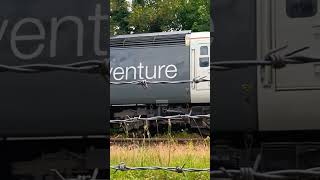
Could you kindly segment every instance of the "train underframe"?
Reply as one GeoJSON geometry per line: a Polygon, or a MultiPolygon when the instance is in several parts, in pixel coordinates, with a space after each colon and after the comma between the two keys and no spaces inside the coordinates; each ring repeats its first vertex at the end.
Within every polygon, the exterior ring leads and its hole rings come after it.
{"type": "Polygon", "coordinates": [[[1,179],[20,180],[51,180],[74,179],[108,179],[109,175],[108,168],[108,151],[107,147],[108,141],[106,138],[83,138],[75,139],[71,138],[61,139],[46,139],[37,138],[30,140],[3,140],[0,142],[1,170],[1,179]]]}
{"type": "MultiPolygon", "coordinates": [[[[168,131],[182,131],[187,130],[191,132],[199,133],[201,135],[206,136],[210,135],[210,118],[206,117],[199,117],[195,118],[185,117],[180,118],[174,118],[170,119],[166,118],[160,118],[156,120],[145,121],[145,120],[138,121],[127,123],[111,123],[110,125],[112,130],[111,131],[115,133],[124,132],[129,136],[135,136],[137,137],[145,135],[146,133],[155,134],[164,133],[168,131]]],[[[149,118],[159,116],[165,117],[166,116],[185,115],[187,114],[191,116],[204,115],[210,115],[210,104],[192,104],[188,105],[182,104],[152,104],[148,105],[142,104],[144,105],[116,106],[111,106],[111,120],[120,120],[137,117],[145,118],[149,118]]]]}
{"type": "MultiPolygon", "coordinates": [[[[320,167],[320,131],[281,131],[279,132],[235,132],[213,133],[214,137],[211,154],[211,169],[216,170],[223,168],[228,170],[233,169],[239,170],[241,168],[251,168],[259,172],[263,172],[293,169],[305,170],[311,168],[320,167]]],[[[300,179],[308,179],[312,180],[317,178],[312,178],[300,177],[300,179]]]]}

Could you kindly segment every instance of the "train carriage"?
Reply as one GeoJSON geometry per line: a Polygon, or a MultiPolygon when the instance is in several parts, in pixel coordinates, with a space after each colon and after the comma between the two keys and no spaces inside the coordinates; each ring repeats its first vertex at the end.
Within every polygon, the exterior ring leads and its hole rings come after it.
{"type": "Polygon", "coordinates": [[[111,112],[114,119],[123,119],[130,115],[131,117],[141,115],[147,117],[162,115],[168,115],[168,112],[178,112],[174,114],[188,114],[192,109],[194,113],[200,113],[207,112],[209,115],[210,91],[210,81],[196,83],[183,83],[147,84],[149,88],[134,84],[124,84],[120,85],[115,83],[143,81],[155,82],[160,81],[174,82],[181,81],[192,81],[200,78],[210,80],[210,32],[202,32],[180,31],[178,32],[148,33],[143,34],[121,35],[111,38],[110,71],[110,81],[114,83],[110,86],[111,96],[110,98],[112,107],[111,112]]]}

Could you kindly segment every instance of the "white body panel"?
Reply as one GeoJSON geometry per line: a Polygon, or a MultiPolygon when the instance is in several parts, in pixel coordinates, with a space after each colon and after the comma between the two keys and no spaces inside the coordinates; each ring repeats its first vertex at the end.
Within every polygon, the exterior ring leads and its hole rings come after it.
{"type": "MultiPolygon", "coordinates": [[[[206,79],[210,79],[210,32],[201,32],[197,33],[192,33],[186,36],[186,41],[190,46],[190,78],[192,79],[200,77],[202,77],[206,79]]],[[[210,103],[210,82],[202,82],[198,83],[191,83],[190,85],[191,103],[210,103]]]]}
{"type": "MultiPolygon", "coordinates": [[[[320,88],[319,63],[310,63],[299,65],[288,65],[282,69],[276,69],[268,67],[262,68],[258,68],[258,100],[259,122],[259,129],[265,131],[302,130],[312,130],[320,128],[320,88]]],[[[258,32],[262,32],[258,36],[258,58],[263,58],[271,49],[275,49],[288,44],[288,49],[280,54],[284,54],[309,45],[310,49],[296,55],[316,57],[320,57],[320,40],[319,36],[320,14],[320,0],[318,0],[318,9],[316,13],[309,17],[289,17],[287,10],[289,1],[283,0],[259,0],[257,4],[258,14],[257,22],[258,26],[258,32]]]]}

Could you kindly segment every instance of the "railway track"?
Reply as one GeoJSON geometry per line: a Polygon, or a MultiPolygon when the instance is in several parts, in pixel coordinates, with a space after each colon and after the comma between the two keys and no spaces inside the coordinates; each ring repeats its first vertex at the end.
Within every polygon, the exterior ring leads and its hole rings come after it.
{"type": "Polygon", "coordinates": [[[209,140],[208,139],[200,138],[111,138],[110,140],[110,144],[118,144],[135,143],[152,143],[169,142],[174,142],[180,144],[191,143],[189,142],[196,143],[200,143],[209,142],[209,140]]]}

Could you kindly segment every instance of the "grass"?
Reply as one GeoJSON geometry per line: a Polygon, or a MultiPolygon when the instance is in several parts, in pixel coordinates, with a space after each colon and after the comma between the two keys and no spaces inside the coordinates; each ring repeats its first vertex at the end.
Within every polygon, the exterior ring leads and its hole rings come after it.
{"type": "MultiPolygon", "coordinates": [[[[171,134],[165,133],[161,134],[157,134],[151,137],[164,138],[171,138],[169,139],[174,138],[208,138],[205,136],[201,136],[197,133],[190,133],[186,131],[182,131],[184,132],[172,132],[171,134]]],[[[113,138],[125,138],[126,136],[126,134],[124,133],[116,133],[111,136],[113,138]]],[[[130,134],[130,137],[135,137],[134,135],[130,134]]]]}
{"type": "MultiPolygon", "coordinates": [[[[132,167],[156,166],[171,167],[182,166],[185,164],[185,168],[210,168],[210,146],[207,141],[202,142],[204,143],[198,144],[177,144],[173,142],[153,144],[145,144],[139,145],[135,144],[125,145],[111,145],[111,165],[116,165],[124,161],[126,165],[132,167]]],[[[119,171],[115,172],[112,169],[111,174],[111,179],[158,179],[183,179],[187,180],[196,179],[201,180],[210,179],[210,176],[208,172],[187,172],[183,174],[178,173],[174,172],[169,172],[158,170],[150,171],[152,170],[144,171],[131,171],[123,172],[119,171]]]]}

